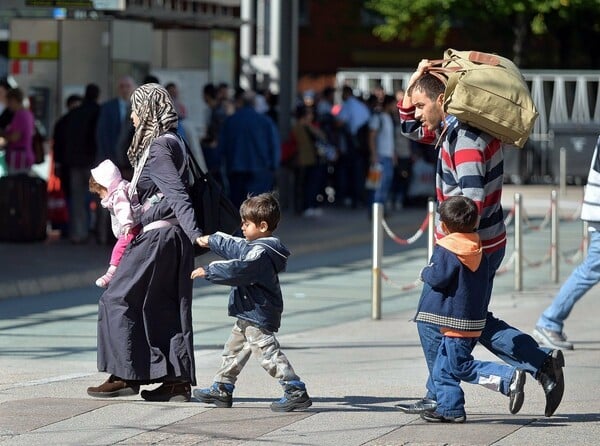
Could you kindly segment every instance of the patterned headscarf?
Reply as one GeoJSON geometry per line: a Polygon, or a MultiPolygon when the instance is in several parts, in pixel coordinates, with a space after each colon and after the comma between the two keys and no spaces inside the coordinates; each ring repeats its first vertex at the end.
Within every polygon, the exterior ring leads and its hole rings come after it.
{"type": "Polygon", "coordinates": [[[135,89],[131,97],[131,101],[132,111],[136,113],[140,120],[127,153],[129,160],[134,168],[145,150],[147,150],[153,140],[170,129],[176,128],[178,123],[178,116],[175,107],[169,94],[165,88],[158,84],[154,83],[142,85],[135,89]]]}

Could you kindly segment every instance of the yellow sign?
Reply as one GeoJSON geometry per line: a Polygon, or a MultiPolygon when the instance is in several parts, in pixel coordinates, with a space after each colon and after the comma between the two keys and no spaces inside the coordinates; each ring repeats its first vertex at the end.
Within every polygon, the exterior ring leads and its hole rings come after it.
{"type": "Polygon", "coordinates": [[[54,60],[59,58],[59,46],[58,41],[9,41],[9,59],[39,59],[54,60]]]}

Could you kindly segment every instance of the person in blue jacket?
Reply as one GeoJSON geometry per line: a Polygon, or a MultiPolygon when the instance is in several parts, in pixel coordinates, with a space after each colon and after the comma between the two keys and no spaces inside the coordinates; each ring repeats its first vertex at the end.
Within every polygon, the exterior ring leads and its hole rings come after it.
{"type": "Polygon", "coordinates": [[[254,107],[255,92],[239,89],[235,94],[236,111],[224,121],[218,137],[218,152],[222,157],[229,187],[230,198],[234,205],[239,206],[249,194],[256,195],[273,190],[275,170],[279,167],[281,146],[279,132],[272,119],[263,114],[257,112],[254,107]]]}
{"type": "Polygon", "coordinates": [[[464,196],[453,196],[443,201],[439,208],[441,228],[446,235],[437,241],[429,265],[422,270],[421,277],[425,286],[415,319],[439,326],[442,338],[432,372],[432,377],[437,399],[437,408],[421,412],[421,418],[430,422],[466,422],[464,393],[460,387],[460,381],[481,385],[510,396],[509,411],[514,414],[520,410],[524,399],[525,372],[508,365],[476,360],[472,357],[472,352],[485,325],[490,295],[486,291],[489,282],[490,266],[476,230],[478,223],[478,210],[474,201],[464,196]]]}
{"type": "Polygon", "coordinates": [[[207,247],[226,260],[213,261],[207,266],[197,268],[192,273],[191,278],[204,278],[212,283],[231,286],[228,314],[237,318],[222,354],[222,364],[215,377],[211,387],[193,390],[194,397],[203,402],[214,404],[218,407],[231,407],[233,390],[236,380],[252,353],[258,358],[262,367],[272,376],[278,379],[284,390],[284,396],[270,405],[274,412],[286,412],[310,407],[312,403],[304,384],[294,370],[275,336],[280,326],[283,303],[278,274],[285,270],[290,251],[273,234],[280,220],[280,209],[278,201],[270,192],[247,198],[241,205],[242,231],[245,238],[231,236],[220,232],[200,238],[200,246],[207,247]]]}

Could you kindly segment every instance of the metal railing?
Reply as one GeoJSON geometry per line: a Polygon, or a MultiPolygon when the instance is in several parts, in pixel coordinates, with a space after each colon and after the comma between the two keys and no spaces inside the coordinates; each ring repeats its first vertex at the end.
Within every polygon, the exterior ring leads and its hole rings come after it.
{"type": "MultiPolygon", "coordinates": [[[[583,222],[582,242],[574,255],[570,259],[560,251],[559,238],[559,205],[558,194],[556,190],[551,190],[550,207],[543,220],[538,226],[532,226],[524,210],[522,196],[519,192],[514,194],[514,205],[505,218],[505,222],[507,226],[514,222],[514,247],[511,253],[507,252],[504,264],[497,270],[496,274],[502,274],[507,272],[512,268],[514,275],[514,291],[523,291],[523,265],[532,268],[550,263],[550,280],[554,283],[558,283],[560,258],[572,264],[575,258],[584,257],[587,251],[588,245],[587,223],[583,222]],[[523,235],[525,230],[534,231],[540,231],[545,229],[550,224],[549,248],[547,254],[542,258],[536,261],[531,261],[525,258],[524,253],[523,235]]],[[[426,265],[431,257],[434,245],[434,222],[436,210],[435,201],[429,200],[427,214],[421,225],[414,235],[405,239],[393,233],[383,216],[383,205],[379,203],[373,203],[372,243],[372,319],[376,320],[381,319],[382,279],[405,292],[420,285],[420,279],[416,278],[413,282],[402,285],[394,284],[382,270],[383,248],[383,236],[384,232],[396,243],[402,245],[412,244],[427,232],[427,256],[422,265],[426,265]]],[[[567,220],[574,221],[579,215],[581,209],[577,209],[567,220]]]]}

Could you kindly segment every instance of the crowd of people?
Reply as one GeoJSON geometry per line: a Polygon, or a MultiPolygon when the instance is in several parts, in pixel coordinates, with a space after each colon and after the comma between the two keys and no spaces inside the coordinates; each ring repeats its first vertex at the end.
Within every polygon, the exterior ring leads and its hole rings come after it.
{"type": "MultiPolygon", "coordinates": [[[[427,157],[425,149],[417,142],[412,142],[401,134],[395,103],[403,97],[403,90],[387,96],[381,88],[374,90],[367,98],[345,85],[339,90],[340,100],[336,104],[336,89],[328,87],[318,94],[300,94],[293,109],[290,133],[283,135],[279,134],[277,96],[269,92],[254,92],[237,89],[232,99],[228,97],[226,85],[207,84],[204,88],[204,100],[210,111],[206,126],[207,132],[202,141],[202,147],[208,170],[227,187],[235,204],[241,203],[240,189],[258,193],[277,188],[282,208],[307,217],[317,217],[322,214],[324,206],[331,203],[352,208],[370,207],[373,202],[383,203],[388,211],[400,209],[409,203],[409,186],[413,161],[427,157]],[[377,184],[369,186],[366,181],[369,168],[380,166],[383,174],[377,184]]],[[[433,189],[418,190],[421,196],[433,195],[433,189]]],[[[430,166],[433,173],[432,157],[428,156],[430,166]]]]}
{"type": "MultiPolygon", "coordinates": [[[[400,209],[410,203],[409,188],[412,166],[426,166],[429,176],[417,175],[413,196],[432,196],[433,159],[423,147],[402,136],[395,104],[404,94],[400,89],[393,96],[376,87],[367,98],[345,85],[338,91],[329,86],[318,94],[299,94],[291,114],[290,133],[280,135],[278,97],[270,92],[233,89],[225,83],[204,85],[202,98],[188,97],[173,81],[163,85],[174,102],[179,119],[177,131],[187,142],[200,163],[225,188],[234,205],[240,205],[247,195],[276,190],[283,209],[307,217],[319,217],[327,204],[368,209],[373,202],[384,203],[387,212],[400,209]],[[187,105],[202,100],[208,109],[203,135],[199,135],[187,119],[187,105]],[[376,184],[367,182],[367,174],[374,168],[381,173],[376,184]]],[[[53,227],[74,244],[85,244],[93,237],[101,244],[113,242],[109,213],[88,189],[89,170],[106,158],[115,164],[126,180],[132,179],[133,169],[126,155],[134,133],[131,117],[130,97],[137,85],[132,77],[124,76],[116,81],[116,95],[101,102],[102,93],[96,84],[89,83],[81,94],[73,94],[66,98],[64,114],[57,119],[50,134],[51,138],[53,175],[59,179],[69,209],[59,215],[68,215],[68,221],[51,221],[53,227]]],[[[34,162],[34,118],[22,91],[3,81],[0,85],[0,137],[9,173],[29,172],[34,162]]],[[[142,83],[159,82],[152,76],[148,76],[142,83]]]]}

